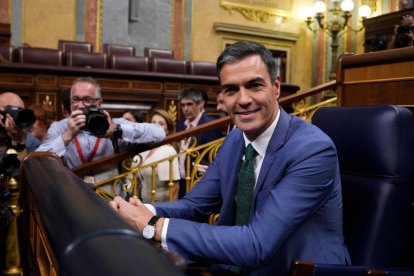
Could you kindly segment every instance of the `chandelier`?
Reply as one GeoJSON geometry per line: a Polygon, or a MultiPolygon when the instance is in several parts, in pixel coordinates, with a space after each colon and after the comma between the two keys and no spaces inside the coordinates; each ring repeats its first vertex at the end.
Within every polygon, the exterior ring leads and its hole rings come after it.
{"type": "MultiPolygon", "coordinates": [[[[360,28],[353,28],[349,21],[352,15],[351,13],[355,6],[354,2],[351,0],[343,0],[341,3],[340,0],[333,0],[331,7],[328,11],[325,2],[321,0],[315,2],[313,9],[315,13],[313,17],[309,16],[306,18],[305,22],[310,30],[314,32],[319,31],[323,31],[331,37],[331,53],[332,55],[330,72],[329,77],[330,80],[334,80],[336,76],[335,67],[337,56],[338,45],[338,40],[346,30],[350,29],[356,33],[364,29],[363,23],[360,28]],[[317,25],[314,29],[314,22],[317,21],[317,25]]],[[[362,5],[359,9],[359,14],[361,18],[361,22],[369,15],[371,14],[371,8],[367,5],[362,5]]]]}

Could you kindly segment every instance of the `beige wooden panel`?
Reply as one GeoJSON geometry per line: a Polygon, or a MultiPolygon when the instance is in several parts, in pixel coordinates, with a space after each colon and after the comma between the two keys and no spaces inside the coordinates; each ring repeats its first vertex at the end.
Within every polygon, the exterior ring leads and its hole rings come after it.
{"type": "Polygon", "coordinates": [[[22,37],[22,42],[34,47],[57,48],[57,42],[59,39],[70,40],[75,40],[76,36],[76,0],[24,0],[22,14],[23,18],[22,37]]]}
{"type": "Polygon", "coordinates": [[[409,61],[405,62],[393,63],[388,64],[367,66],[345,69],[344,74],[344,83],[348,84],[355,82],[381,82],[386,80],[389,81],[395,79],[395,80],[412,79],[413,77],[414,65],[414,61],[409,61]]]}

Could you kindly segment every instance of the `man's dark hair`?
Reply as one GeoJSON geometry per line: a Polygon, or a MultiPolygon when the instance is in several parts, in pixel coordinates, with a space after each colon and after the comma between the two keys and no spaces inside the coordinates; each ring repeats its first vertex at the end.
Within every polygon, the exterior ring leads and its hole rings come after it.
{"type": "Polygon", "coordinates": [[[401,21],[402,20],[407,17],[413,17],[414,19],[414,15],[410,12],[408,12],[404,13],[401,17],[401,21]]]}
{"type": "Polygon", "coordinates": [[[71,88],[63,88],[61,91],[60,95],[60,99],[62,104],[65,111],[69,114],[71,113],[71,106],[70,102],[71,88]]]}
{"type": "Polygon", "coordinates": [[[137,110],[130,110],[127,112],[131,113],[131,114],[135,119],[137,123],[142,123],[144,122],[144,118],[141,112],[137,110]]]}
{"type": "Polygon", "coordinates": [[[277,74],[277,70],[276,66],[275,61],[270,51],[261,44],[254,42],[237,42],[224,49],[224,50],[218,58],[216,63],[218,74],[220,74],[221,70],[224,65],[238,62],[247,57],[255,55],[259,55],[265,64],[270,77],[271,82],[274,83],[276,80],[277,74]]]}
{"type": "Polygon", "coordinates": [[[201,101],[205,101],[202,90],[198,88],[184,88],[181,92],[178,97],[178,100],[180,100],[184,98],[193,100],[195,103],[199,103],[201,101]]]}

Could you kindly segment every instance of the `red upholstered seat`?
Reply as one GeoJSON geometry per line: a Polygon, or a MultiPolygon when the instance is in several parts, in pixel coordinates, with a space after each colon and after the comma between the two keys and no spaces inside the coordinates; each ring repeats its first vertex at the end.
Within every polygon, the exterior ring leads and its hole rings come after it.
{"type": "Polygon", "coordinates": [[[144,55],[145,57],[154,58],[162,58],[173,59],[173,51],[164,49],[160,49],[144,47],[144,55]]]}
{"type": "Polygon", "coordinates": [[[217,72],[216,64],[211,62],[203,61],[189,61],[188,64],[189,74],[194,75],[216,76],[218,75],[217,72]]]}
{"type": "Polygon", "coordinates": [[[152,61],[152,71],[155,72],[171,73],[178,74],[186,74],[186,61],[182,60],[178,60],[161,58],[153,58],[152,61]]]}
{"type": "Polygon", "coordinates": [[[0,63],[2,63],[8,62],[6,63],[12,62],[14,61],[13,56],[13,52],[14,48],[13,46],[5,45],[0,44],[0,55],[1,55],[0,59],[0,63]]]}
{"type": "Polygon", "coordinates": [[[136,56],[128,56],[112,55],[110,60],[111,68],[115,69],[124,70],[149,71],[149,59],[148,57],[136,56]]]}
{"type": "Polygon", "coordinates": [[[22,63],[42,64],[51,65],[58,65],[58,66],[62,65],[62,53],[60,50],[44,48],[30,47],[20,47],[16,49],[16,56],[17,62],[22,63]]]}
{"type": "Polygon", "coordinates": [[[106,68],[107,66],[107,58],[106,54],[102,53],[94,53],[74,52],[70,52],[66,53],[66,65],[72,67],[98,68],[106,68]]]}
{"type": "Polygon", "coordinates": [[[109,57],[112,55],[131,56],[135,56],[135,47],[130,45],[109,44],[108,44],[103,44],[103,52],[109,57]]]}
{"type": "Polygon", "coordinates": [[[91,43],[78,41],[60,40],[58,40],[58,49],[62,51],[63,52],[93,52],[93,46],[91,43]]]}

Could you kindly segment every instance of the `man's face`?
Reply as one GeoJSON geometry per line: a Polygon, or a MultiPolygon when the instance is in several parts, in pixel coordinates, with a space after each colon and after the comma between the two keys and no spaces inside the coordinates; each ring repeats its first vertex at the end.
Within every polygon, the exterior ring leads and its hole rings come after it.
{"type": "Polygon", "coordinates": [[[399,3],[399,10],[407,9],[409,8],[409,4],[407,0],[400,0],[399,3]]]}
{"type": "Polygon", "coordinates": [[[414,26],[414,19],[413,17],[409,15],[410,16],[405,16],[402,20],[402,24],[400,25],[403,25],[414,26]]]}
{"type": "Polygon", "coordinates": [[[229,114],[239,129],[242,130],[250,141],[254,140],[270,126],[276,117],[279,106],[277,99],[280,97],[280,82],[278,76],[274,83],[271,83],[270,77],[265,65],[259,55],[253,55],[245,58],[238,62],[228,64],[223,66],[220,72],[221,85],[224,98],[224,104],[229,114]]]}
{"type": "MultiPolygon", "coordinates": [[[[6,92],[7,93],[0,94],[0,111],[4,111],[4,108],[7,106],[11,106],[15,107],[24,108],[24,103],[20,97],[14,93],[6,92]]],[[[1,114],[0,112],[0,121],[3,121],[4,119],[4,114],[1,114]]]]}
{"type": "Polygon", "coordinates": [[[180,101],[180,103],[181,109],[185,118],[191,122],[196,118],[197,118],[201,111],[201,109],[203,106],[203,102],[197,103],[191,99],[186,98],[182,98],[180,101]]]}
{"type": "Polygon", "coordinates": [[[224,100],[223,93],[219,93],[218,95],[217,93],[217,100],[216,98],[217,103],[216,110],[220,112],[221,114],[228,115],[227,110],[224,104],[224,100]]]}
{"type": "Polygon", "coordinates": [[[83,109],[87,106],[94,105],[101,107],[102,103],[102,99],[96,99],[96,88],[93,84],[85,82],[78,82],[72,87],[71,100],[70,99],[71,107],[71,111],[82,109],[83,109]]]}

